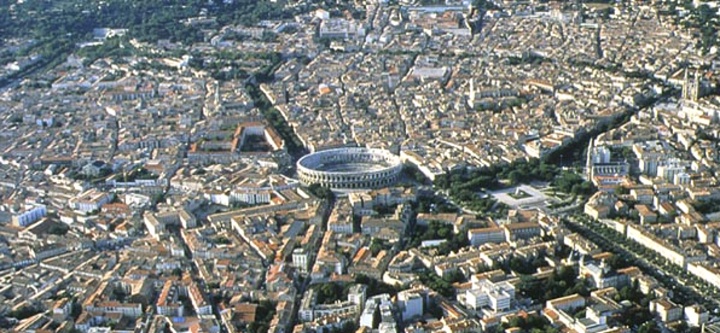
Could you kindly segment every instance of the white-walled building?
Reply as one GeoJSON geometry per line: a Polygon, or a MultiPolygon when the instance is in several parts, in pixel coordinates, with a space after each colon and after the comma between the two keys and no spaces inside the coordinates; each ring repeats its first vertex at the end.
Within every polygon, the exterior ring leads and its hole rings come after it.
{"type": "Polygon", "coordinates": [[[699,305],[692,305],[684,308],[684,318],[688,325],[692,327],[699,327],[708,322],[709,320],[709,312],[703,307],[699,305]]]}
{"type": "Polygon", "coordinates": [[[195,283],[194,283],[188,287],[188,295],[195,311],[199,315],[212,315],[212,307],[206,299],[204,295],[195,283]]]}
{"type": "Polygon", "coordinates": [[[47,215],[47,209],[45,205],[39,204],[26,204],[22,209],[12,216],[12,220],[13,224],[21,227],[25,227],[33,223],[38,221],[47,215]]]}
{"type": "Polygon", "coordinates": [[[660,299],[652,300],[649,305],[650,311],[655,314],[664,322],[670,322],[681,319],[683,312],[682,307],[674,303],[665,297],[660,299]]]}
{"type": "Polygon", "coordinates": [[[472,246],[477,246],[488,243],[500,243],[506,241],[506,237],[504,229],[497,227],[492,227],[490,228],[484,228],[472,229],[468,231],[468,238],[472,246]]]}
{"type": "Polygon", "coordinates": [[[709,283],[718,288],[720,288],[720,269],[711,265],[707,263],[702,263],[692,263],[688,264],[687,268],[688,272],[709,283]]]}
{"type": "Polygon", "coordinates": [[[478,281],[473,281],[472,288],[467,290],[465,293],[464,305],[469,308],[476,310],[487,307],[496,312],[500,312],[510,309],[512,305],[512,301],[515,297],[515,287],[510,283],[506,281],[495,283],[487,279],[483,279],[478,281]]]}
{"type": "Polygon", "coordinates": [[[70,206],[74,209],[86,213],[94,211],[98,211],[103,205],[111,201],[112,197],[107,193],[102,192],[96,189],[91,189],[82,193],[75,198],[70,200],[70,206]]]}
{"type": "Polygon", "coordinates": [[[360,319],[360,326],[363,327],[373,328],[376,327],[375,318],[375,314],[379,309],[380,305],[391,306],[390,294],[380,294],[370,298],[365,302],[365,306],[361,314],[360,319]]]}
{"type": "Polygon", "coordinates": [[[292,254],[292,265],[302,273],[308,273],[310,266],[309,266],[311,255],[303,249],[299,248],[294,250],[292,254]]]}
{"type": "Polygon", "coordinates": [[[171,280],[167,280],[165,283],[156,303],[156,310],[158,314],[171,317],[182,317],[184,313],[184,307],[182,303],[179,299],[180,293],[179,287],[171,280]]]}
{"type": "Polygon", "coordinates": [[[422,316],[424,311],[424,299],[419,293],[411,291],[406,290],[397,294],[397,303],[402,315],[402,320],[407,321],[412,318],[422,316]]]}
{"type": "Polygon", "coordinates": [[[629,225],[627,228],[627,237],[654,251],[674,264],[679,266],[684,267],[685,263],[685,259],[684,255],[670,247],[670,245],[643,230],[641,226],[629,225]]]}

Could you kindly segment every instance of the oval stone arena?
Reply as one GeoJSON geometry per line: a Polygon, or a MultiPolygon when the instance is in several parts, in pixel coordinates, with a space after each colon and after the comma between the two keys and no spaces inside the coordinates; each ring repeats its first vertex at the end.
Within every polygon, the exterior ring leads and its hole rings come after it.
{"type": "Polygon", "coordinates": [[[387,187],[396,182],[403,168],[403,164],[399,157],[386,150],[367,148],[339,148],[315,152],[304,156],[297,163],[297,170],[300,182],[306,185],[316,184],[335,189],[358,189],[387,187]]]}

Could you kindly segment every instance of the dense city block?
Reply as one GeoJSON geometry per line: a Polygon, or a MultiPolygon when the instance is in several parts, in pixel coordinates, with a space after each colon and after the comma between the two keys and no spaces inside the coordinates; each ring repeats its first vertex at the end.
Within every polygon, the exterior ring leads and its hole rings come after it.
{"type": "Polygon", "coordinates": [[[539,333],[720,332],[720,6],[717,1],[643,0],[353,0],[214,0],[168,1],[14,0],[0,2],[0,332],[154,333],[354,333],[539,333]]]}

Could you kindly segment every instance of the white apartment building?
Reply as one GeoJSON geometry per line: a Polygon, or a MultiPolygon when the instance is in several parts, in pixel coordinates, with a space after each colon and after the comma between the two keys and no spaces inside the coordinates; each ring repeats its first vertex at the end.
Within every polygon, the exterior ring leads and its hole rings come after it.
{"type": "Polygon", "coordinates": [[[331,19],[326,19],[321,22],[318,33],[320,38],[346,39],[353,38],[357,36],[364,36],[365,32],[362,26],[357,25],[354,21],[347,20],[343,18],[329,18],[331,19]]]}
{"type": "Polygon", "coordinates": [[[232,190],[230,193],[229,201],[233,203],[236,202],[242,202],[253,205],[257,204],[266,203],[270,202],[272,190],[269,188],[250,188],[244,187],[232,190]]]}
{"type": "Polygon", "coordinates": [[[716,287],[720,288],[720,269],[717,268],[706,263],[699,262],[697,263],[691,263],[687,265],[688,272],[709,283],[716,287]]]}
{"type": "Polygon", "coordinates": [[[638,226],[632,225],[628,225],[627,230],[627,238],[631,239],[656,252],[674,264],[685,268],[685,256],[672,248],[667,244],[653,235],[647,233],[638,226]]]}
{"type": "Polygon", "coordinates": [[[365,306],[361,314],[360,319],[360,326],[363,327],[373,328],[375,323],[375,314],[381,304],[386,305],[392,304],[391,303],[389,294],[379,294],[381,295],[374,296],[370,298],[365,302],[365,306]]]}
{"type": "Polygon", "coordinates": [[[302,273],[307,273],[310,267],[309,266],[310,258],[310,254],[303,249],[294,249],[292,255],[292,265],[302,273]]]}
{"type": "Polygon", "coordinates": [[[331,304],[319,304],[314,306],[313,311],[313,317],[316,319],[331,316],[338,316],[348,314],[356,313],[358,309],[357,304],[356,304],[347,301],[343,302],[339,302],[331,304]]]}
{"type": "Polygon", "coordinates": [[[479,246],[483,244],[490,243],[500,243],[506,241],[506,237],[504,229],[495,227],[496,228],[486,228],[472,229],[468,231],[468,238],[472,246],[479,246]]]}
{"type": "Polygon", "coordinates": [[[566,296],[546,301],[546,307],[556,311],[567,310],[580,307],[584,307],[586,304],[585,298],[577,294],[566,296]]]}
{"type": "Polygon", "coordinates": [[[594,333],[606,331],[608,329],[607,316],[611,311],[607,306],[602,303],[597,303],[588,306],[584,297],[576,294],[551,300],[546,303],[548,309],[558,315],[554,319],[552,315],[545,314],[551,321],[554,325],[558,322],[572,331],[580,333],[594,333]],[[586,313],[585,317],[576,318],[566,311],[573,309],[581,308],[585,307],[586,313]]]}
{"type": "Polygon", "coordinates": [[[699,305],[692,305],[684,308],[684,318],[688,325],[692,327],[699,327],[708,322],[709,320],[709,313],[706,309],[699,305]]]}
{"type": "Polygon", "coordinates": [[[25,208],[12,216],[12,220],[13,224],[21,227],[25,227],[33,223],[38,221],[47,215],[47,209],[45,205],[39,204],[28,204],[23,207],[25,208]]]}
{"type": "Polygon", "coordinates": [[[364,285],[353,285],[349,291],[346,301],[340,301],[330,304],[317,304],[317,295],[314,289],[308,290],[301,301],[300,308],[298,312],[298,319],[303,322],[307,322],[316,321],[324,317],[332,317],[352,315],[356,314],[362,310],[362,306],[365,300],[367,287],[364,285]]]}
{"type": "Polygon", "coordinates": [[[681,318],[683,314],[682,307],[674,303],[665,297],[660,299],[652,300],[649,305],[650,311],[654,313],[664,322],[671,322],[677,320],[681,318]]]}
{"type": "Polygon", "coordinates": [[[87,310],[92,311],[98,311],[112,313],[120,313],[124,316],[135,318],[140,317],[143,313],[141,304],[137,303],[122,303],[115,301],[108,301],[89,306],[87,310]]]}
{"type": "Polygon", "coordinates": [[[188,294],[195,311],[199,315],[212,315],[212,307],[207,301],[197,285],[193,283],[188,289],[188,294]]]}
{"type": "Polygon", "coordinates": [[[473,287],[465,292],[465,298],[464,302],[466,307],[478,310],[484,307],[488,307],[496,312],[504,311],[510,309],[512,305],[512,301],[515,297],[515,287],[511,284],[505,281],[497,283],[494,283],[487,279],[483,279],[473,283],[473,287]]]}
{"type": "Polygon", "coordinates": [[[70,200],[70,206],[74,209],[86,213],[99,210],[103,205],[111,201],[111,196],[108,194],[100,191],[96,189],[91,189],[82,193],[77,197],[70,200]]]}
{"type": "Polygon", "coordinates": [[[348,293],[348,301],[352,303],[357,305],[359,311],[366,302],[367,296],[367,285],[358,284],[351,287],[348,293]]]}
{"type": "Polygon", "coordinates": [[[351,220],[337,220],[328,222],[328,228],[334,232],[336,233],[345,234],[352,234],[353,232],[353,225],[351,220]]]}
{"type": "Polygon", "coordinates": [[[406,290],[397,294],[397,301],[399,309],[401,310],[402,318],[405,321],[415,317],[419,317],[423,315],[424,307],[424,302],[423,298],[419,293],[406,290]]]}
{"type": "Polygon", "coordinates": [[[149,234],[156,238],[158,238],[165,230],[167,225],[179,225],[186,229],[193,228],[197,225],[197,221],[196,217],[185,209],[181,207],[181,209],[159,213],[145,212],[143,220],[149,234]]]}
{"type": "Polygon", "coordinates": [[[156,310],[158,314],[171,317],[182,317],[184,312],[184,307],[179,300],[179,296],[180,292],[178,287],[174,284],[172,280],[167,280],[165,283],[156,303],[156,310]]]}

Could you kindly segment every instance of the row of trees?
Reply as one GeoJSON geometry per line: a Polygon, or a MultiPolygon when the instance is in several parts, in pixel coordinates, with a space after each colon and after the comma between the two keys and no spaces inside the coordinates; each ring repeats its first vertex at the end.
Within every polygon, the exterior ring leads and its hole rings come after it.
{"type": "Polygon", "coordinates": [[[290,154],[296,156],[300,156],[305,154],[306,150],[304,146],[297,136],[292,128],[288,124],[278,110],[274,108],[270,102],[265,97],[256,85],[247,85],[246,88],[249,94],[252,98],[255,104],[261,111],[270,124],[284,140],[290,154]]]}
{"type": "Polygon", "coordinates": [[[674,292],[671,298],[674,302],[685,304],[688,303],[699,303],[704,305],[708,308],[712,308],[716,305],[707,297],[703,297],[691,289],[677,283],[675,279],[665,275],[658,274],[656,267],[660,266],[673,275],[685,280],[711,296],[716,295],[716,290],[705,282],[695,276],[688,273],[680,267],[668,262],[665,258],[660,257],[656,252],[636,242],[629,240],[616,231],[602,224],[597,224],[593,225],[592,232],[589,228],[573,223],[566,224],[572,232],[577,232],[595,243],[605,250],[612,251],[616,253],[624,259],[628,264],[636,266],[642,269],[646,274],[650,274],[665,286],[674,286],[674,292]],[[644,258],[644,261],[638,260],[638,256],[644,258]],[[646,262],[654,263],[655,266],[648,265],[646,262]]]}
{"type": "Polygon", "coordinates": [[[41,310],[35,307],[31,306],[23,306],[19,308],[11,311],[6,314],[6,317],[10,317],[14,318],[18,320],[22,320],[28,318],[41,312],[41,310]]]}
{"type": "Polygon", "coordinates": [[[483,167],[471,170],[464,168],[453,170],[445,174],[437,176],[435,180],[435,186],[445,189],[449,189],[451,193],[457,193],[463,190],[469,190],[475,192],[481,191],[487,189],[494,189],[502,187],[500,180],[505,179],[509,180],[510,185],[533,181],[552,181],[559,173],[559,168],[555,165],[546,163],[538,159],[531,159],[527,161],[518,161],[510,164],[496,165],[489,167],[483,167]]]}

